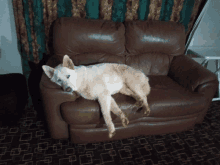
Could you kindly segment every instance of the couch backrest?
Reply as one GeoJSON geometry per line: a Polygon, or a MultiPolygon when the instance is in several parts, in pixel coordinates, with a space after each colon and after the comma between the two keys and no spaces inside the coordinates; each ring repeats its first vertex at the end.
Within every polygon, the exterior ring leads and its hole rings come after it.
{"type": "Polygon", "coordinates": [[[76,65],[85,64],[106,62],[115,63],[125,63],[125,59],[124,55],[125,49],[125,39],[124,35],[125,33],[125,29],[123,23],[118,22],[116,23],[112,21],[99,20],[79,19],[68,17],[63,17],[56,20],[53,30],[53,43],[54,51],[55,55],[63,56],[66,54],[71,56],[76,65]]]}
{"type": "Polygon", "coordinates": [[[68,17],[63,17],[56,20],[53,30],[53,46],[55,55],[62,56],[68,54],[73,60],[75,65],[88,64],[94,64],[103,62],[116,63],[124,63],[126,64],[142,70],[149,75],[167,75],[172,58],[172,57],[183,54],[185,45],[185,34],[183,25],[174,22],[154,21],[137,21],[125,22],[125,23],[102,20],[79,19],[68,17]]]}
{"type": "Polygon", "coordinates": [[[185,47],[185,29],[183,25],[175,22],[155,21],[130,21],[125,23],[125,29],[126,51],[127,49],[126,58],[126,64],[142,70],[149,75],[167,75],[173,56],[183,55],[185,47]]]}

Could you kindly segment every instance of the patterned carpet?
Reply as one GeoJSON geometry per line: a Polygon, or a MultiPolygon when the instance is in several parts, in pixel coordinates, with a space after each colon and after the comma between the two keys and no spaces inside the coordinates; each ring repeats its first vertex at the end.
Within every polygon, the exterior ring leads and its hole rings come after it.
{"type": "Polygon", "coordinates": [[[71,143],[67,140],[54,140],[48,137],[48,135],[44,128],[44,121],[37,121],[35,110],[26,108],[22,117],[19,121],[19,125],[16,127],[4,127],[0,128],[0,165],[216,165],[220,164],[220,102],[213,102],[204,121],[201,125],[197,125],[192,129],[188,131],[180,133],[169,134],[153,136],[144,136],[134,137],[127,139],[104,143],[76,144],[71,143]]]}

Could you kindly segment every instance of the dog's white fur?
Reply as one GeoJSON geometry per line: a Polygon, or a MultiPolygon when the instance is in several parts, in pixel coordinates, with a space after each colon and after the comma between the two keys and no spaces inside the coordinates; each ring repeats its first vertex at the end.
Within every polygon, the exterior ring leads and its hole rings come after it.
{"type": "Polygon", "coordinates": [[[128,95],[133,97],[137,100],[136,104],[140,107],[145,105],[145,113],[149,115],[150,111],[147,100],[147,96],[150,92],[150,88],[148,76],[147,78],[144,73],[138,70],[133,69],[133,68],[123,64],[105,63],[95,65],[87,66],[75,66],[69,56],[65,55],[63,59],[63,64],[58,65],[55,69],[48,66],[44,64],[42,67],[46,75],[54,82],[63,88],[64,91],[68,91],[69,93],[76,92],[84,98],[91,100],[98,100],[100,104],[102,113],[106,124],[109,131],[109,138],[112,138],[115,134],[115,128],[113,123],[111,117],[110,111],[117,115],[122,121],[123,126],[126,127],[129,122],[125,115],[118,106],[114,100],[111,95],[119,92],[123,94],[128,95]]]}

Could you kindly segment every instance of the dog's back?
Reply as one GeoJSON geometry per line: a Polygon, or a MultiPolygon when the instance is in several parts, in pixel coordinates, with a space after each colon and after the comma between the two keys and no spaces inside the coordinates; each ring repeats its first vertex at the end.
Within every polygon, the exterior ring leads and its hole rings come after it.
{"type": "MultiPolygon", "coordinates": [[[[117,64],[108,64],[102,63],[104,64],[99,64],[86,67],[86,68],[84,71],[84,73],[80,73],[78,74],[83,74],[84,79],[83,84],[77,91],[80,94],[85,98],[94,100],[98,98],[98,97],[103,91],[108,90],[111,95],[117,93],[122,88],[123,84],[123,79],[119,73],[115,70],[113,69],[113,65],[119,65],[117,64]]],[[[77,73],[77,68],[76,71],[77,73]]]]}
{"type": "MultiPolygon", "coordinates": [[[[81,94],[84,98],[89,99],[97,99],[98,95],[102,92],[107,89],[110,93],[112,95],[120,91],[125,84],[125,83],[129,83],[129,84],[134,86],[141,83],[142,85],[148,84],[148,79],[144,74],[144,73],[140,71],[126,65],[122,64],[117,64],[103,63],[101,64],[93,65],[85,67],[84,73],[81,72],[83,71],[79,71],[79,75],[80,73],[84,77],[83,81],[80,81],[81,86],[78,90],[79,94],[81,94]]],[[[148,94],[150,90],[148,86],[146,86],[144,93],[148,94]]],[[[76,73],[77,71],[78,73],[77,68],[76,66],[76,73]]]]}

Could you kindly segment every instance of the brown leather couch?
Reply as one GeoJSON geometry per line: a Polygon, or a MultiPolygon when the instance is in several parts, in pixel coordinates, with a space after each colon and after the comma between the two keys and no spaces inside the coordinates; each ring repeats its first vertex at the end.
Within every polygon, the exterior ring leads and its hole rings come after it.
{"type": "Polygon", "coordinates": [[[108,131],[103,119],[98,102],[84,99],[81,97],[75,100],[75,92],[73,96],[65,93],[58,85],[51,82],[44,73],[42,76],[40,84],[41,95],[45,112],[45,116],[51,137],[55,139],[63,139],[70,138],[73,143],[86,143],[116,140],[141,135],[152,135],[179,132],[191,129],[196,124],[201,124],[217,89],[218,83],[217,76],[188,57],[184,55],[185,43],[185,31],[183,25],[173,22],[151,21],[134,21],[122,23],[110,21],[98,20],[89,20],[69,18],[60,18],[54,23],[53,32],[53,41],[54,55],[48,60],[47,65],[54,67],[61,63],[65,53],[71,57],[75,65],[87,65],[101,63],[120,63],[129,65],[135,68],[142,69],[145,74],[148,75],[151,89],[148,99],[151,111],[150,116],[145,116],[143,112],[143,108],[139,108],[134,105],[135,101],[133,98],[120,94],[113,95],[119,106],[128,117],[130,122],[127,128],[123,127],[119,118],[112,113],[112,118],[116,128],[116,135],[110,140],[108,136],[108,131]]]}

